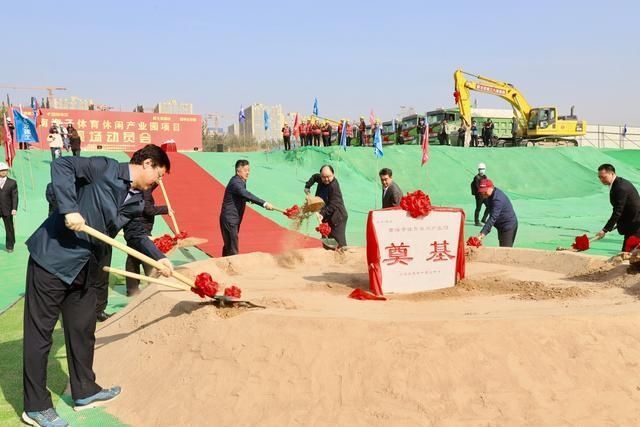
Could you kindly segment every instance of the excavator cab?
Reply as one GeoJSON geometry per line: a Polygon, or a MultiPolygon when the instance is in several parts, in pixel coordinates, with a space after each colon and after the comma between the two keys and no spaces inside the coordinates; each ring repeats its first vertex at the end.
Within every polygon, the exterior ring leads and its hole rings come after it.
{"type": "Polygon", "coordinates": [[[534,108],[530,110],[527,129],[531,131],[549,129],[554,129],[555,127],[557,115],[556,114],[556,107],[545,107],[543,108],[534,108]]]}

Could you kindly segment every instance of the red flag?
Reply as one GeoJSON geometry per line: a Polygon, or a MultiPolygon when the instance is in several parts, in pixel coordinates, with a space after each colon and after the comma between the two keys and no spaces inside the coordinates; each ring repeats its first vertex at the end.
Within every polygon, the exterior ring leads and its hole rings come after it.
{"type": "Polygon", "coordinates": [[[298,138],[299,136],[299,127],[298,118],[298,114],[297,112],[294,120],[293,131],[293,135],[298,138]]]}
{"type": "Polygon", "coordinates": [[[428,162],[429,158],[429,128],[428,124],[426,124],[425,133],[423,134],[422,143],[422,157],[421,166],[423,166],[428,162]]]}
{"type": "Polygon", "coordinates": [[[5,142],[5,160],[9,167],[12,167],[13,161],[15,157],[15,148],[12,137],[11,132],[8,126],[7,119],[6,115],[4,115],[4,120],[5,142]]]}
{"type": "Polygon", "coordinates": [[[370,113],[370,118],[369,116],[370,121],[370,125],[373,127],[375,124],[375,117],[373,109],[372,109],[370,113]]]}

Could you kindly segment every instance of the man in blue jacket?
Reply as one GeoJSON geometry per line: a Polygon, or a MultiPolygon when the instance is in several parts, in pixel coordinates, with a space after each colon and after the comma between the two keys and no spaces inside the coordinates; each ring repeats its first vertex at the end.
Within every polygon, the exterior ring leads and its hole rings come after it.
{"type": "Polygon", "coordinates": [[[235,167],[236,174],[230,180],[225,190],[220,217],[220,228],[224,243],[222,256],[229,256],[239,254],[238,235],[247,202],[259,205],[268,210],[274,210],[271,204],[255,196],[246,189],[246,183],[250,174],[250,166],[248,160],[241,159],[236,162],[235,167]]]}
{"type": "Polygon", "coordinates": [[[168,277],[173,269],[170,261],[153,244],[138,219],[142,213],[144,205],[142,193],[171,168],[169,158],[158,146],[148,145],[133,154],[129,164],[104,157],[64,157],[54,160],[51,167],[52,189],[58,206],[26,242],[30,254],[27,269],[24,315],[23,381],[24,391],[24,411],[21,418],[28,424],[38,426],[67,426],[56,412],[46,385],[48,355],[52,342],[52,334],[60,313],[62,315],[72,397],[76,409],[85,409],[113,399],[121,392],[120,386],[104,389],[98,385],[93,370],[96,318],[96,282],[111,248],[81,232],[84,223],[114,238],[123,227],[128,245],[158,260],[166,267],[160,272],[168,277]]]}
{"type": "Polygon", "coordinates": [[[513,247],[518,227],[518,223],[516,215],[512,205],[509,199],[504,192],[494,186],[492,181],[488,179],[482,179],[478,187],[478,193],[482,195],[488,202],[489,217],[478,237],[482,240],[491,230],[494,226],[498,231],[499,247],[513,247]]]}

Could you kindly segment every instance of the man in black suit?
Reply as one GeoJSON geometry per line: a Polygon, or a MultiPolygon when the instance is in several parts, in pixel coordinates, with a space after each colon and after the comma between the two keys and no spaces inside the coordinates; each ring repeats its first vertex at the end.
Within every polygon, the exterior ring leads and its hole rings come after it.
{"type": "Polygon", "coordinates": [[[388,168],[384,168],[380,170],[379,175],[383,189],[382,192],[382,208],[384,208],[399,206],[403,194],[401,190],[398,185],[394,182],[392,170],[388,168]]]}
{"type": "Polygon", "coordinates": [[[623,252],[628,238],[634,235],[638,235],[640,228],[640,197],[636,188],[629,181],[617,176],[614,166],[610,164],[602,164],[598,169],[598,177],[603,184],[610,186],[610,202],[613,208],[612,214],[608,221],[601,231],[597,233],[596,237],[601,238],[607,233],[616,228],[620,234],[624,236],[622,248],[623,252]]]}
{"type": "Polygon", "coordinates": [[[62,315],[72,397],[76,409],[83,409],[115,398],[121,391],[120,387],[104,389],[97,384],[93,366],[96,319],[96,286],[99,279],[97,274],[104,266],[105,255],[111,247],[81,232],[85,223],[101,232],[113,237],[123,228],[127,244],[165,265],[160,273],[168,277],[173,269],[171,262],[154,245],[139,222],[133,220],[142,214],[144,204],[141,192],[151,187],[170,167],[169,157],[158,146],[148,145],[133,154],[129,164],[105,157],[64,157],[53,160],[51,168],[52,186],[57,207],[27,241],[30,257],[28,262],[24,308],[23,372],[24,402],[23,421],[31,425],[68,425],[57,414],[46,386],[48,356],[52,343],[52,334],[60,314],[62,315]]]}
{"type": "Polygon", "coordinates": [[[0,162],[0,216],[2,217],[4,224],[6,237],[5,244],[7,252],[13,252],[15,243],[15,234],[13,218],[17,213],[18,203],[18,189],[16,181],[8,177],[9,166],[5,162],[0,162]]]}
{"type": "Polygon", "coordinates": [[[239,254],[238,235],[245,209],[246,203],[250,202],[261,206],[268,210],[273,210],[273,206],[269,203],[255,196],[246,189],[246,183],[250,174],[250,166],[248,160],[241,159],[236,162],[235,167],[236,174],[230,180],[225,190],[220,217],[220,228],[224,243],[222,256],[229,256],[239,254]]]}
{"type": "Polygon", "coordinates": [[[346,246],[346,227],[348,216],[339,184],[335,176],[332,165],[325,165],[321,167],[320,172],[315,174],[306,182],[304,190],[306,194],[310,194],[310,188],[317,183],[316,195],[324,200],[325,205],[319,212],[322,223],[329,223],[331,228],[331,232],[328,237],[333,238],[338,242],[338,249],[346,246]]]}
{"type": "MultiPolygon", "coordinates": [[[[151,237],[156,215],[165,215],[169,214],[169,210],[167,206],[163,205],[155,205],[155,201],[152,193],[157,188],[158,184],[154,184],[150,189],[143,191],[144,207],[142,216],[138,219],[142,224],[148,236],[151,237]]],[[[151,274],[152,268],[129,254],[126,260],[126,271],[132,272],[138,274],[140,273],[140,266],[142,266],[146,275],[151,274]]],[[[134,278],[126,277],[126,292],[127,296],[133,296],[139,292],[139,280],[134,278]]]]}

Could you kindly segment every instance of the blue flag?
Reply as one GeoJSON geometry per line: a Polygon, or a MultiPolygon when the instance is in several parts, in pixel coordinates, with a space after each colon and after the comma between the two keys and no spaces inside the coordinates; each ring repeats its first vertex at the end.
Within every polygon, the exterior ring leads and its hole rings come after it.
{"type": "Polygon", "coordinates": [[[376,129],[374,135],[374,139],[373,143],[374,149],[374,154],[376,158],[380,158],[383,157],[382,139],[381,132],[381,125],[382,124],[378,123],[376,125],[376,129]]]}
{"type": "Polygon", "coordinates": [[[346,123],[343,122],[342,130],[342,134],[340,136],[340,145],[346,152],[347,147],[346,142],[346,133],[347,135],[346,128],[346,123]]]}
{"type": "Polygon", "coordinates": [[[317,98],[314,98],[313,113],[313,115],[318,116],[318,103],[317,98]]]}
{"type": "Polygon", "coordinates": [[[239,113],[239,121],[240,123],[244,123],[246,119],[244,111],[242,105],[241,106],[239,113]]]}
{"type": "Polygon", "coordinates": [[[269,129],[270,125],[270,120],[269,115],[267,111],[268,110],[264,110],[264,128],[266,132],[269,129]]]}
{"type": "Polygon", "coordinates": [[[30,143],[28,144],[39,142],[35,122],[31,119],[23,115],[19,110],[14,108],[13,110],[14,118],[14,122],[16,134],[16,138],[17,142],[30,143]]]}

